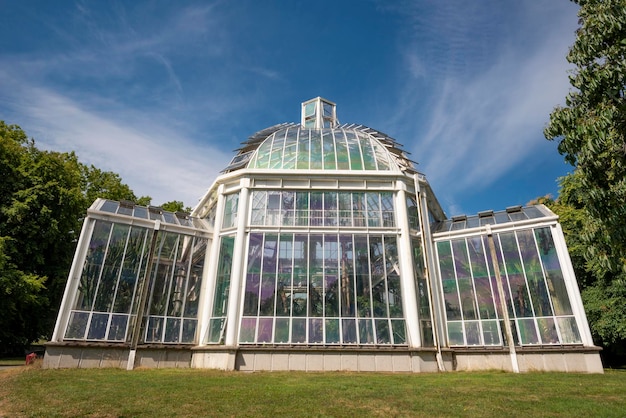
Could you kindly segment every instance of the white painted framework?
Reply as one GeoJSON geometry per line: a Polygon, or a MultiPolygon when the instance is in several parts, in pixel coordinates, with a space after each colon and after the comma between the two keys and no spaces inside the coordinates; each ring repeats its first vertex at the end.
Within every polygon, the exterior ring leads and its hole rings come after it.
{"type": "MultiPolygon", "coordinates": [[[[262,130],[245,142],[227,169],[216,179],[190,216],[172,214],[153,208],[163,218],[131,216],[104,210],[109,201],[96,200],[85,219],[52,339],[47,348],[45,367],[194,367],[245,370],[326,370],[427,371],[466,370],[499,368],[512,371],[547,370],[602,372],[598,351],[594,346],[558,218],[544,206],[481,212],[478,216],[447,219],[424,175],[418,172],[393,138],[361,125],[338,125],[335,104],[318,97],[302,104],[302,125],[314,129],[323,146],[324,138],[347,138],[346,152],[364,152],[358,140],[374,141],[384,153],[361,154],[362,169],[337,169],[340,156],[326,169],[296,169],[249,168],[265,142],[296,128],[295,144],[306,132],[291,123],[262,130]],[[553,245],[551,263],[557,258],[579,337],[573,342],[527,344],[511,341],[498,316],[499,344],[451,344],[448,325],[449,313],[438,244],[478,237],[485,242],[493,236],[536,228],[550,232],[553,245]],[[138,296],[127,314],[142,318],[129,324],[124,341],[90,338],[86,328],[81,339],[68,332],[79,295],[85,292],[82,282],[94,244],[92,236],[98,221],[152,230],[153,245],[145,255],[150,264],[134,278],[138,296]],[[192,300],[198,309],[181,316],[182,320],[198,321],[192,341],[145,341],[147,319],[155,307],[157,273],[172,280],[190,280],[191,274],[157,257],[156,238],[166,233],[206,241],[199,289],[192,292],[188,283],[184,295],[164,290],[163,301],[192,300]],[[274,220],[265,222],[252,221],[253,197],[259,191],[271,192],[280,205],[294,206],[273,208],[274,220]],[[393,222],[369,222],[366,214],[356,222],[357,211],[376,213],[374,206],[389,195],[393,204],[393,222]],[[316,209],[340,219],[352,217],[350,222],[328,221],[315,223],[305,218],[316,209]],[[365,158],[383,158],[387,168],[371,163],[366,170],[365,158]],[[292,252],[289,266],[278,254],[281,248],[292,252]],[[350,202],[349,214],[339,214],[341,199],[350,202]],[[288,221],[281,220],[285,213],[301,215],[288,221]],[[317,197],[326,207],[314,207],[317,197]]],[[[101,262],[100,284],[106,275],[106,260],[101,262]]],[[[174,320],[161,326],[183,326],[174,320]]],[[[486,243],[484,247],[485,266],[489,263],[486,243]]],[[[126,278],[121,267],[115,280],[126,278]]],[[[113,303],[101,308],[115,313],[113,303]]],[[[493,281],[495,273],[492,266],[488,272],[493,281]]]]}

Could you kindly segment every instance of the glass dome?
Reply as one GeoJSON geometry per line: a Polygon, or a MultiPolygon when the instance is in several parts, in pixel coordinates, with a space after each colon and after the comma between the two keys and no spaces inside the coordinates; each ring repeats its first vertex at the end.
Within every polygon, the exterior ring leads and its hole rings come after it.
{"type": "Polygon", "coordinates": [[[352,170],[381,171],[414,170],[412,161],[408,159],[397,143],[386,135],[372,129],[359,125],[341,125],[334,128],[310,129],[297,124],[285,124],[276,126],[277,129],[268,128],[252,136],[238,152],[224,172],[232,171],[245,167],[252,169],[299,170],[352,170]]]}

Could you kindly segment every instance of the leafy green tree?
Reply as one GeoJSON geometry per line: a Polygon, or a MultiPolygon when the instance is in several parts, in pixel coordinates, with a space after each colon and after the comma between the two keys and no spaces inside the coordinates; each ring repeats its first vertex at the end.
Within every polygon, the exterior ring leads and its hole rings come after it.
{"type": "Polygon", "coordinates": [[[604,358],[610,362],[626,362],[626,99],[626,0],[571,0],[580,6],[578,14],[580,29],[566,59],[575,66],[569,78],[573,88],[566,98],[566,105],[555,108],[550,117],[550,122],[544,132],[547,139],[559,141],[558,150],[576,169],[562,180],[560,194],[552,208],[560,216],[572,258],[582,289],[582,295],[594,338],[605,347],[604,358]]]}
{"type": "Polygon", "coordinates": [[[192,209],[188,207],[185,207],[184,203],[181,201],[170,201],[160,205],[161,208],[167,211],[174,212],[181,212],[190,213],[192,209]]]}
{"type": "Polygon", "coordinates": [[[54,324],[84,216],[87,209],[97,197],[119,200],[142,200],[149,203],[150,197],[137,198],[129,187],[121,182],[119,175],[82,164],[74,153],[63,153],[39,150],[20,128],[0,121],[0,240],[0,298],[3,316],[0,325],[3,329],[0,335],[0,347],[14,348],[50,333],[54,324]],[[6,320],[11,326],[3,326],[6,320]]]}

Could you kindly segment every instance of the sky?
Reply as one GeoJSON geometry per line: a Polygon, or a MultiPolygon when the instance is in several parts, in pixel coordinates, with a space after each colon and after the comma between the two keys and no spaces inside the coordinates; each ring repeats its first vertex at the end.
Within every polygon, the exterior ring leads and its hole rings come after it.
{"type": "Polygon", "coordinates": [[[192,208],[227,165],[242,141],[258,131],[281,122],[300,122],[301,102],[320,96],[336,103],[339,122],[361,124],[386,133],[402,144],[427,178],[448,217],[527,203],[538,196],[558,193],[557,179],[572,170],[557,150],[557,142],[546,140],[542,134],[552,108],[563,103],[570,88],[566,55],[575,38],[578,6],[566,0],[319,0],[314,2],[279,0],[167,1],[163,0],[93,1],[0,0],[0,120],[20,126],[39,148],[63,152],[75,151],[81,162],[118,173],[138,196],[151,195],[153,205],[179,199],[192,208]]]}

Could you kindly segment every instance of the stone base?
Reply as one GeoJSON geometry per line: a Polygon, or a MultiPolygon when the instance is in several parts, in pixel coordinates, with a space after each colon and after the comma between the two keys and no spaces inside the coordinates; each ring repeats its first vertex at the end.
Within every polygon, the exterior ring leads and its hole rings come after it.
{"type": "MultiPolygon", "coordinates": [[[[129,366],[130,348],[111,344],[59,343],[47,343],[43,368],[100,368],[111,367],[129,369],[140,367],[151,368],[190,368],[248,371],[304,371],[313,372],[336,371],[371,372],[397,372],[418,373],[439,371],[436,349],[338,347],[244,347],[206,346],[199,347],[181,346],[140,346],[136,351],[133,364],[129,366]]],[[[515,360],[506,348],[474,349],[443,349],[439,364],[447,371],[475,371],[500,370],[512,372],[514,360],[520,372],[545,371],[592,373],[604,373],[597,347],[565,347],[561,348],[525,348],[517,350],[515,360]]]]}
{"type": "MultiPolygon", "coordinates": [[[[130,348],[126,347],[103,344],[63,344],[47,343],[43,364],[43,368],[105,368],[109,367],[118,368],[128,368],[130,348]]],[[[191,347],[175,347],[162,346],[158,347],[138,347],[133,364],[130,369],[138,367],[155,368],[189,368],[191,364],[191,347]]]]}

